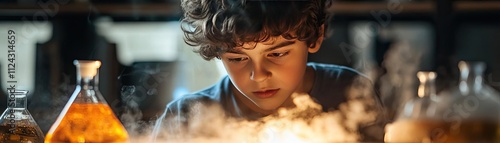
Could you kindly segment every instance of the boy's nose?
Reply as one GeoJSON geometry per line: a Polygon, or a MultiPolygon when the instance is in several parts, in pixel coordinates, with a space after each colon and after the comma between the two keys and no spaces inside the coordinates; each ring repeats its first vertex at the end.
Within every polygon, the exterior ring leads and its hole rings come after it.
{"type": "Polygon", "coordinates": [[[270,77],[271,73],[263,68],[254,68],[252,72],[251,71],[250,79],[257,82],[261,82],[264,81],[270,77]]]}

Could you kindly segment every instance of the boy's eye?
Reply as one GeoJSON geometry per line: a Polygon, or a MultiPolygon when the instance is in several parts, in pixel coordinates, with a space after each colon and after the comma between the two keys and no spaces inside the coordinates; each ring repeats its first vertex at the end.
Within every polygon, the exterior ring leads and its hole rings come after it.
{"type": "Polygon", "coordinates": [[[244,61],[248,59],[248,57],[241,57],[237,58],[228,58],[228,61],[231,62],[240,62],[244,61]]]}
{"type": "Polygon", "coordinates": [[[268,54],[269,57],[282,57],[288,54],[290,52],[286,51],[288,52],[277,52],[268,54]]]}

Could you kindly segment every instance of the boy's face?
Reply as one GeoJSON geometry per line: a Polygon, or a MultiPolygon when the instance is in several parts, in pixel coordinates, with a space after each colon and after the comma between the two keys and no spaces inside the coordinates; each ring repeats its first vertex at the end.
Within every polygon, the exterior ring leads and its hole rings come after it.
{"type": "Polygon", "coordinates": [[[240,92],[236,95],[242,95],[259,107],[264,110],[273,110],[281,106],[291,94],[303,88],[303,81],[306,70],[306,65],[308,52],[317,52],[321,43],[317,44],[317,48],[309,48],[305,42],[294,39],[288,40],[280,36],[272,38],[265,42],[253,43],[249,43],[234,49],[234,51],[227,52],[221,55],[221,59],[235,88],[240,92]]]}

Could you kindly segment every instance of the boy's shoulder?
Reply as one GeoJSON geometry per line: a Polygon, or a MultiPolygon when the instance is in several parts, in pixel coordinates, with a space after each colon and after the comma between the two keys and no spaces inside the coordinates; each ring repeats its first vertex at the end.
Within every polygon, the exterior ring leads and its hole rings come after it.
{"type": "Polygon", "coordinates": [[[308,93],[319,102],[323,107],[324,111],[331,110],[336,110],[340,104],[348,101],[350,93],[350,89],[361,87],[364,89],[368,89],[372,88],[372,81],[363,74],[349,67],[331,64],[313,63],[308,63],[308,67],[309,66],[313,68],[315,73],[313,85],[311,91],[308,93]]]}
{"type": "Polygon", "coordinates": [[[320,63],[311,62],[307,64],[308,66],[313,68],[315,72],[316,77],[317,81],[319,79],[326,79],[330,81],[349,80],[351,80],[358,77],[368,78],[367,76],[356,70],[352,68],[345,66],[338,65],[334,64],[330,64],[320,63]]]}
{"type": "Polygon", "coordinates": [[[221,98],[224,98],[225,93],[226,94],[229,82],[229,78],[226,76],[218,82],[210,87],[196,92],[184,95],[172,101],[167,105],[167,109],[174,110],[178,110],[184,112],[188,112],[190,106],[198,104],[209,105],[216,104],[220,102],[221,98]]]}

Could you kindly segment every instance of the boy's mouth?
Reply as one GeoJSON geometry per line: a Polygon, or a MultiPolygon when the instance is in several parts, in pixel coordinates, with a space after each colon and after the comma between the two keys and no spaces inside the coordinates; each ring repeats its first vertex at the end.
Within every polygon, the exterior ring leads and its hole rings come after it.
{"type": "Polygon", "coordinates": [[[279,90],[280,89],[272,89],[268,90],[264,90],[260,91],[252,92],[256,97],[263,99],[269,98],[275,95],[279,90]]]}

